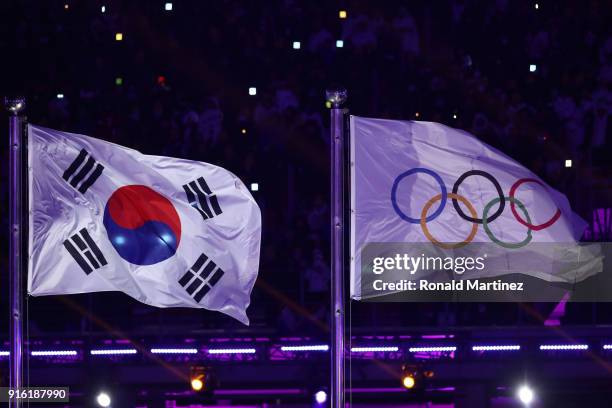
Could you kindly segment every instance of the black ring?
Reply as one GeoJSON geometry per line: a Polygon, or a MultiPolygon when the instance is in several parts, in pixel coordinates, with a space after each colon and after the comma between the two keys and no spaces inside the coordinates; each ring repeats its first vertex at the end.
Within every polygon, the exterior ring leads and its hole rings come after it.
{"type": "MultiPolygon", "coordinates": [[[[505,206],[505,198],[501,187],[498,181],[490,173],[480,170],[471,170],[462,174],[455,183],[452,190],[453,194],[457,194],[460,184],[468,177],[474,175],[482,176],[488,179],[495,187],[498,193],[500,200],[499,209],[490,217],[488,217],[487,222],[491,222],[498,218],[503,213],[505,206]]],[[[482,218],[478,219],[475,219],[464,214],[456,198],[452,198],[452,203],[457,213],[465,220],[475,223],[482,224],[483,222],[482,218]]]]}

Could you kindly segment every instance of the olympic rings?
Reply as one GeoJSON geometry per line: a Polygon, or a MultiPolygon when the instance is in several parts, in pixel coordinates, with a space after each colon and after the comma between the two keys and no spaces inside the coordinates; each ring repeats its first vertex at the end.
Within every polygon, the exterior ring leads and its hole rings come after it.
{"type": "Polygon", "coordinates": [[[514,196],[520,184],[529,183],[535,183],[547,188],[541,181],[531,178],[523,178],[516,181],[511,187],[509,196],[504,196],[500,183],[490,173],[480,170],[471,170],[462,174],[453,185],[452,193],[448,193],[443,180],[436,172],[425,168],[418,167],[408,170],[395,178],[391,191],[391,200],[393,208],[400,218],[412,224],[420,224],[424,234],[428,240],[440,247],[449,249],[456,248],[466,245],[474,239],[478,229],[478,224],[482,224],[485,232],[491,241],[503,247],[514,249],[527,245],[533,239],[532,232],[542,230],[551,226],[561,217],[561,211],[558,207],[554,215],[547,222],[537,225],[533,225],[525,206],[514,196]],[[428,200],[422,210],[420,218],[413,218],[405,214],[399,207],[397,200],[397,190],[400,182],[406,177],[418,173],[423,173],[432,176],[440,186],[441,192],[428,200]],[[445,208],[446,202],[450,196],[454,207],[461,218],[474,223],[467,238],[462,242],[451,244],[443,243],[434,238],[427,227],[427,223],[438,217],[445,208]],[[459,187],[466,178],[473,175],[478,175],[486,178],[492,183],[498,193],[498,197],[494,198],[484,207],[482,218],[478,218],[475,208],[465,197],[458,194],[459,187]],[[528,228],[527,236],[523,241],[516,243],[510,243],[504,242],[495,237],[489,228],[489,224],[500,216],[504,210],[506,201],[510,201],[511,210],[517,221],[528,228]],[[428,211],[436,201],[441,201],[439,207],[428,217],[428,211]],[[499,206],[493,216],[487,217],[491,207],[499,202],[499,206]],[[471,217],[465,214],[457,201],[462,202],[468,209],[471,217]],[[517,213],[516,206],[523,212],[526,221],[517,213]]]}
{"type": "MultiPolygon", "coordinates": [[[[561,214],[561,211],[558,207],[556,212],[549,220],[544,223],[537,225],[532,225],[530,221],[524,221],[517,212],[513,201],[511,201],[511,209],[513,214],[518,222],[527,227],[531,230],[538,231],[546,228],[550,226],[556,222],[560,218],[561,214]]],[[[510,190],[510,197],[513,198],[519,186],[524,183],[529,183],[529,182],[538,184],[544,187],[546,187],[542,182],[536,179],[530,178],[523,178],[516,181],[513,185],[510,190]]]]}
{"type": "MultiPolygon", "coordinates": [[[[474,222],[469,235],[464,241],[453,244],[449,244],[443,243],[435,239],[427,228],[426,221],[427,212],[433,204],[435,202],[442,199],[442,194],[438,194],[428,201],[423,208],[420,220],[420,224],[424,234],[430,241],[436,245],[446,249],[452,249],[464,246],[473,240],[478,230],[478,224],[474,222]]],[[[453,193],[449,193],[448,195],[451,199],[460,201],[466,205],[473,218],[477,218],[477,212],[471,203],[463,196],[453,193]]]]}
{"type": "MultiPolygon", "coordinates": [[[[488,212],[493,205],[500,201],[499,197],[492,199],[484,208],[483,211],[483,227],[488,237],[495,243],[502,247],[512,249],[517,249],[527,245],[532,239],[532,229],[528,228],[527,233],[527,237],[523,241],[516,243],[507,243],[500,240],[494,236],[490,229],[488,225],[490,221],[487,216],[488,212]]],[[[517,204],[527,219],[530,224],[531,221],[529,215],[525,207],[517,198],[511,197],[503,197],[507,200],[511,202],[511,204],[517,204]]]]}
{"type": "Polygon", "coordinates": [[[412,218],[403,213],[403,212],[399,207],[396,199],[397,189],[400,181],[411,174],[422,173],[430,175],[440,184],[442,201],[440,205],[434,213],[426,219],[427,222],[431,221],[441,214],[446,204],[447,198],[447,190],[442,179],[438,174],[431,170],[423,168],[413,168],[401,174],[395,179],[391,192],[391,199],[393,207],[396,213],[404,220],[411,223],[416,224],[420,224],[420,219],[412,218]]]}
{"type": "MultiPolygon", "coordinates": [[[[466,172],[459,177],[453,186],[452,193],[457,195],[460,184],[468,177],[474,175],[480,175],[491,181],[497,191],[499,198],[498,202],[500,203],[498,210],[494,213],[488,221],[491,222],[498,218],[502,214],[505,207],[505,198],[501,187],[498,181],[490,173],[480,170],[472,170],[466,172]]],[[[457,200],[453,198],[452,200],[454,208],[461,218],[474,223],[483,224],[483,219],[478,219],[480,218],[466,216],[460,206],[457,200]]]]}

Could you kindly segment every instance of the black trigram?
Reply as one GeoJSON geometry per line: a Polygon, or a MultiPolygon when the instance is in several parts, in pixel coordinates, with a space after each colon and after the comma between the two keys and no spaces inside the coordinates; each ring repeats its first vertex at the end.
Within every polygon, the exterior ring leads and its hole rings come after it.
{"type": "Polygon", "coordinates": [[[202,216],[205,220],[221,214],[222,211],[219,205],[217,197],[212,192],[203,177],[200,177],[196,180],[192,181],[187,184],[183,185],[185,191],[189,202],[202,216]]]}
{"type": "Polygon", "coordinates": [[[107,262],[101,251],[92,239],[85,227],[62,243],[66,249],[86,274],[90,274],[94,270],[98,269],[107,264],[107,262]]]}
{"type": "Polygon", "coordinates": [[[90,186],[99,178],[103,171],[104,167],[100,164],[84,149],[82,149],[77,157],[70,165],[63,174],[63,179],[67,181],[71,185],[81,193],[85,193],[90,186]]]}
{"type": "Polygon", "coordinates": [[[212,288],[221,278],[225,272],[221,269],[211,260],[204,254],[202,253],[195,263],[182,277],[179,281],[179,283],[196,302],[199,302],[212,288]]]}

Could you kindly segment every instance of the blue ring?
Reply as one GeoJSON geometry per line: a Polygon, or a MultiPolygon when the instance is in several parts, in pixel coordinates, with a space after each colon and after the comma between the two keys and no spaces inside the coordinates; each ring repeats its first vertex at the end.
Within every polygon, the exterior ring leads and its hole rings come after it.
{"type": "Polygon", "coordinates": [[[397,203],[396,197],[398,185],[403,178],[416,173],[424,173],[430,175],[437,181],[441,188],[441,201],[439,206],[436,211],[426,218],[427,222],[431,221],[441,214],[446,204],[447,198],[447,190],[441,177],[433,171],[425,168],[413,168],[397,176],[393,184],[391,192],[391,200],[394,210],[402,220],[415,224],[420,224],[420,218],[411,218],[402,212],[397,203]]]}

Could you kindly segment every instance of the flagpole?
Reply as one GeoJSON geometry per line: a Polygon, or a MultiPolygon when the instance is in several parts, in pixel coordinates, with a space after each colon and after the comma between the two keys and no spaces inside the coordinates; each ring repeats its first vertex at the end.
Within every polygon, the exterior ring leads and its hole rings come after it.
{"type": "Polygon", "coordinates": [[[342,106],[347,98],[347,91],[343,89],[326,90],[326,99],[332,104],[331,111],[330,141],[331,155],[331,200],[332,204],[331,225],[331,286],[332,298],[331,305],[333,313],[332,328],[331,395],[331,408],[345,408],[345,385],[344,381],[345,373],[345,330],[344,289],[344,259],[343,254],[344,220],[344,114],[342,106]]]}
{"type": "MultiPolygon", "coordinates": [[[[22,273],[23,266],[22,251],[22,236],[23,166],[23,158],[22,141],[24,117],[22,113],[25,108],[25,98],[5,98],[5,105],[10,115],[9,121],[10,153],[9,161],[10,183],[10,203],[9,224],[10,228],[9,269],[9,277],[10,329],[10,370],[9,387],[15,389],[23,388],[23,355],[22,314],[23,310],[22,273]]],[[[9,403],[9,407],[18,408],[23,406],[21,400],[16,399],[9,403]]]]}

